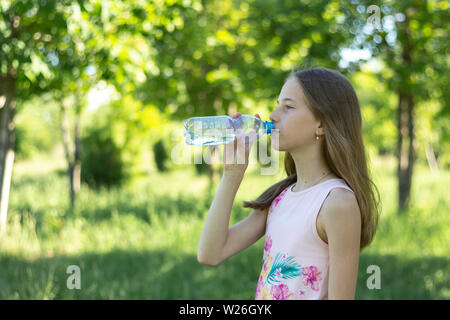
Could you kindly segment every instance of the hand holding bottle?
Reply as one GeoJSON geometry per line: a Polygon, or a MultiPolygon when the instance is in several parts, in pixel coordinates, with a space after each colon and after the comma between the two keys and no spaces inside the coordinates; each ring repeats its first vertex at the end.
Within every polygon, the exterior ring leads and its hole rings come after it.
{"type": "MultiPolygon", "coordinates": [[[[244,134],[239,134],[240,132],[238,128],[237,132],[236,139],[229,143],[224,145],[224,161],[223,174],[242,177],[244,174],[248,166],[249,155],[251,148],[253,144],[257,139],[256,131],[252,129],[250,133],[244,134]]],[[[235,119],[240,117],[242,113],[238,112],[234,114],[233,113],[232,118],[235,119]]],[[[255,114],[255,117],[260,118],[258,114],[255,114]]]]}

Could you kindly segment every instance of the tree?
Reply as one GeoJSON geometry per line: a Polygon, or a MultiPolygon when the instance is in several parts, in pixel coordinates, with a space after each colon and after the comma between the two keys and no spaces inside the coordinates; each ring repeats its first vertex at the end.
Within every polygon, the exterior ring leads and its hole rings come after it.
{"type": "Polygon", "coordinates": [[[97,0],[59,1],[54,0],[38,1],[19,1],[4,1],[0,3],[0,146],[0,230],[4,229],[6,222],[11,174],[14,157],[14,117],[16,104],[20,106],[32,96],[50,92],[55,100],[60,101],[62,138],[68,166],[70,201],[73,208],[76,193],[80,185],[80,137],[81,117],[85,103],[86,94],[99,78],[110,79],[116,74],[108,68],[114,63],[109,59],[110,35],[117,31],[109,21],[108,9],[114,2],[97,0]],[[74,106],[75,124],[72,143],[69,133],[68,103],[74,106]]]}
{"type": "MultiPolygon", "coordinates": [[[[449,74],[448,53],[449,46],[448,39],[448,8],[444,1],[426,1],[411,0],[387,3],[376,1],[353,1],[354,7],[361,13],[365,13],[370,6],[375,9],[380,23],[378,28],[360,21],[353,32],[360,48],[370,49],[373,57],[378,57],[384,64],[378,75],[381,81],[387,82],[389,90],[396,93],[398,101],[396,113],[397,129],[397,136],[396,155],[398,163],[397,169],[398,189],[398,206],[399,212],[403,212],[409,207],[414,164],[416,160],[416,137],[415,128],[416,108],[419,103],[434,100],[439,102],[441,109],[437,114],[443,116],[449,113],[448,72],[449,74]]],[[[435,122],[436,128],[444,131],[443,119],[437,118],[435,122]]]]}
{"type": "Polygon", "coordinates": [[[14,156],[14,118],[16,107],[34,95],[43,93],[48,89],[48,85],[52,78],[51,65],[55,63],[55,48],[65,34],[66,24],[64,14],[72,1],[64,1],[49,0],[45,1],[0,1],[0,231],[4,230],[6,225],[10,185],[14,156]]]}
{"type": "Polygon", "coordinates": [[[100,20],[101,3],[97,1],[90,2],[88,8],[84,7],[89,2],[73,2],[66,12],[65,19],[68,28],[62,40],[58,43],[54,54],[57,60],[52,69],[54,73],[53,80],[50,85],[52,96],[60,104],[61,134],[67,166],[67,172],[69,184],[70,206],[74,208],[77,194],[81,185],[81,133],[82,115],[86,105],[86,100],[88,92],[99,80],[103,76],[109,51],[103,46],[102,37],[97,38],[101,33],[102,24],[100,20]],[[73,111],[74,117],[73,135],[70,134],[69,111],[73,111]]]}

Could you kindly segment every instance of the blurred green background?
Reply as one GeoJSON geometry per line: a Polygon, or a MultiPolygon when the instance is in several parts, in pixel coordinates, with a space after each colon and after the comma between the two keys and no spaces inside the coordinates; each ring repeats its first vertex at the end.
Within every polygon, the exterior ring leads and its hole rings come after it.
{"type": "MultiPolygon", "coordinates": [[[[205,217],[217,189],[222,165],[194,164],[194,158],[211,149],[187,146],[183,139],[183,120],[195,116],[259,113],[267,121],[286,77],[291,70],[318,66],[339,70],[352,82],[360,100],[364,140],[373,178],[381,194],[382,207],[379,226],[374,241],[360,256],[356,299],[450,299],[450,196],[446,188],[450,183],[450,138],[448,8],[448,1],[280,1],[270,0],[234,1],[203,0],[141,1],[80,0],[76,1],[0,1],[0,299],[253,299],[260,270],[264,239],[216,267],[200,265],[196,257],[197,245],[205,217]],[[79,265],[81,272],[81,290],[66,288],[68,266],[79,265]],[[367,288],[368,266],[377,264],[381,271],[381,290],[367,288]]],[[[261,175],[262,163],[251,161],[232,208],[230,226],[247,216],[251,210],[242,208],[242,201],[255,199],[268,187],[284,178],[282,155],[270,150],[281,162],[275,175],[261,175]]]]}

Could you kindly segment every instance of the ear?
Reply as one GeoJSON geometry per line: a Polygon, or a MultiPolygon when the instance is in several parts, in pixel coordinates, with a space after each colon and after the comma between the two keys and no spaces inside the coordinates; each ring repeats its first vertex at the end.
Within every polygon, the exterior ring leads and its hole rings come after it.
{"type": "Polygon", "coordinates": [[[324,134],[324,130],[322,124],[323,123],[319,120],[317,123],[316,132],[315,130],[316,135],[322,135],[324,134]]]}

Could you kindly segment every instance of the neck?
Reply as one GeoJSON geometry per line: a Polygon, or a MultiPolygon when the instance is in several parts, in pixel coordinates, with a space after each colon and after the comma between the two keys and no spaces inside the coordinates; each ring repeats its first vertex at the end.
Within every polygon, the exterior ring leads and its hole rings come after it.
{"type": "Polygon", "coordinates": [[[319,183],[331,178],[335,177],[328,165],[326,163],[324,158],[320,152],[320,147],[314,146],[309,150],[295,151],[290,153],[295,163],[297,176],[297,181],[295,186],[295,190],[299,191],[307,188],[317,183],[319,183]]]}

